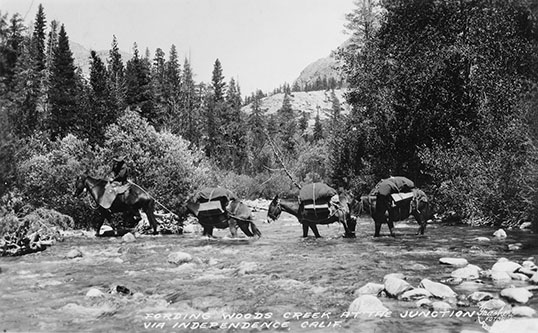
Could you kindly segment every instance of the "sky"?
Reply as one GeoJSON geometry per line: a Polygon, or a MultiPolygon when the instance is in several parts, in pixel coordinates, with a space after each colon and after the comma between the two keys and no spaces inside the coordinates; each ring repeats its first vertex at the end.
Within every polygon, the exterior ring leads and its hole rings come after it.
{"type": "Polygon", "coordinates": [[[39,3],[43,5],[48,25],[53,19],[63,23],[69,38],[89,49],[110,50],[113,34],[117,37],[119,48],[131,54],[135,41],[141,54],[148,48],[153,59],[156,48],[161,48],[167,56],[172,44],[176,46],[180,59],[189,58],[197,82],[210,82],[215,60],[220,59],[226,83],[232,78],[238,81],[243,95],[249,95],[257,89],[270,92],[285,82],[292,84],[306,66],[319,59],[327,56],[350,36],[344,32],[345,16],[355,7],[354,0],[0,0],[0,12],[11,14],[20,13],[27,25],[34,21],[39,3]]]}

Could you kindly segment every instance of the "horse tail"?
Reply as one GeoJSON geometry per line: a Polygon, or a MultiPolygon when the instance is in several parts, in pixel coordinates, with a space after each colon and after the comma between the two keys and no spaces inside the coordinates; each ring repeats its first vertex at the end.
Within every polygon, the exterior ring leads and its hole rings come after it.
{"type": "Polygon", "coordinates": [[[256,226],[253,222],[249,222],[250,226],[251,229],[253,234],[259,237],[263,236],[262,235],[261,232],[256,226]]]}

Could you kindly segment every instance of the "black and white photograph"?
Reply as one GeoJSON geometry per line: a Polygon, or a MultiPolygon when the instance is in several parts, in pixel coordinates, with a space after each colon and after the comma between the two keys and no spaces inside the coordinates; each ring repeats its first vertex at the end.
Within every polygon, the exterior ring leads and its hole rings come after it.
{"type": "Polygon", "coordinates": [[[0,332],[56,333],[101,332],[180,333],[184,332],[415,333],[538,333],[538,0],[0,0],[0,332]]]}

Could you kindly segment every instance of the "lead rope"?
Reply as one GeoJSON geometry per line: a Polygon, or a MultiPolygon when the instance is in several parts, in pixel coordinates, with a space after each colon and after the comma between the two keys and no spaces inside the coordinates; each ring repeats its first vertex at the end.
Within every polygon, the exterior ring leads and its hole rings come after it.
{"type": "Polygon", "coordinates": [[[134,185],[140,189],[153,199],[154,201],[171,214],[176,217],[178,217],[177,214],[174,213],[160,202],[155,198],[146,190],[145,189],[129,180],[127,180],[127,182],[133,185],[134,185]]]}

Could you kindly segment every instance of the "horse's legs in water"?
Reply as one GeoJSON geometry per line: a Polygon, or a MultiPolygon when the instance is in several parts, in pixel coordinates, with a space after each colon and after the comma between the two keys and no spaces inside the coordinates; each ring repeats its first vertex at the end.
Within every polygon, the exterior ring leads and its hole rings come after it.
{"type": "Polygon", "coordinates": [[[427,221],[425,217],[423,217],[421,213],[416,211],[413,211],[412,213],[416,220],[419,225],[416,235],[424,235],[424,233],[427,223],[427,221]]]}
{"type": "Polygon", "coordinates": [[[243,221],[239,221],[238,224],[241,230],[249,237],[254,237],[254,235],[249,229],[249,225],[250,223],[243,221]]]}
{"type": "Polygon", "coordinates": [[[374,237],[379,237],[382,224],[386,222],[389,226],[389,228],[392,236],[392,226],[390,219],[387,215],[389,208],[389,200],[387,196],[381,195],[377,195],[376,198],[375,208],[372,216],[374,220],[375,224],[375,230],[374,237]]]}
{"type": "MultiPolygon", "coordinates": [[[[238,222],[233,218],[230,218],[228,222],[229,227],[232,237],[233,238],[237,238],[237,226],[238,222]]],[[[244,231],[242,227],[241,229],[244,231]]],[[[241,225],[240,226],[241,228],[241,225]]]]}
{"type": "Polygon", "coordinates": [[[158,224],[154,214],[154,202],[155,201],[151,200],[144,209],[143,209],[147,216],[151,226],[152,226],[154,235],[157,234],[157,224],[158,224]]]}
{"type": "Polygon", "coordinates": [[[389,216],[387,220],[388,227],[390,232],[390,235],[393,237],[395,237],[395,235],[393,231],[394,227],[394,224],[392,218],[389,216]]]}
{"type": "Polygon", "coordinates": [[[100,230],[105,220],[106,219],[110,225],[112,225],[111,220],[111,215],[109,211],[101,207],[100,208],[100,216],[98,221],[95,227],[96,227],[96,237],[99,237],[100,235],[100,230]]]}
{"type": "Polygon", "coordinates": [[[312,230],[316,238],[321,238],[321,235],[320,235],[316,224],[314,223],[310,223],[309,225],[311,230],[312,230]]]}
{"type": "Polygon", "coordinates": [[[302,238],[303,236],[304,238],[308,236],[308,231],[309,227],[307,223],[305,222],[306,223],[302,223],[303,234],[302,238]]]}
{"type": "Polygon", "coordinates": [[[213,226],[203,226],[203,236],[213,237],[212,233],[213,231],[213,226]]]}

